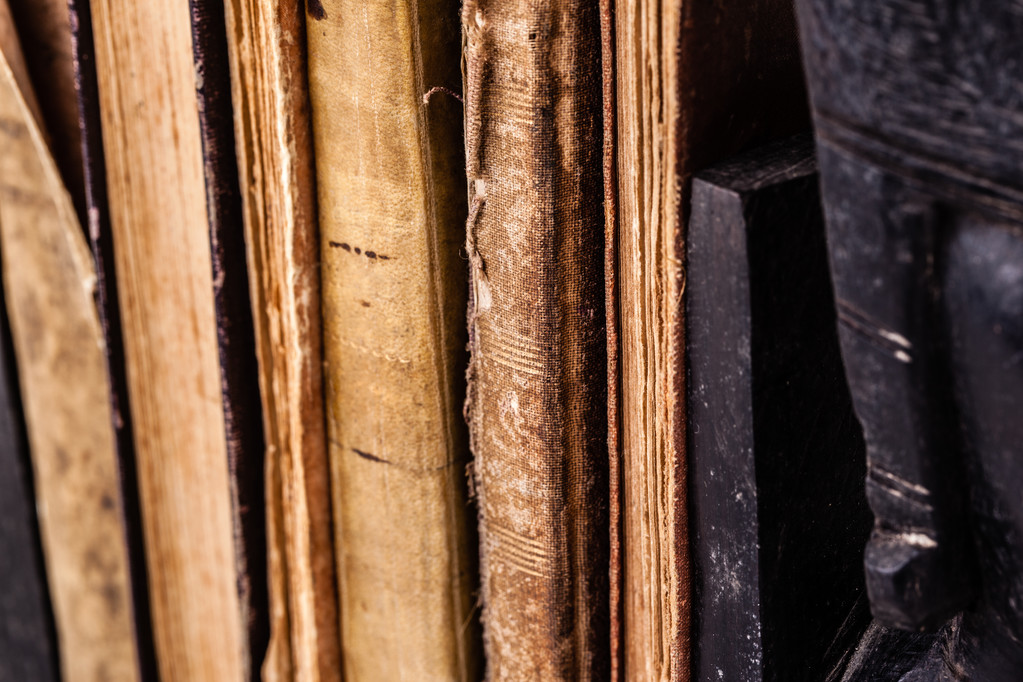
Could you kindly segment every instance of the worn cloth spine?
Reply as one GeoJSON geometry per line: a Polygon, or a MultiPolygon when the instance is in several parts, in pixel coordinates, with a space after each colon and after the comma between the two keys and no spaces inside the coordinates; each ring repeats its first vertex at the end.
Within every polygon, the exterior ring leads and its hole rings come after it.
{"type": "Polygon", "coordinates": [[[330,506],[330,490],[323,403],[319,257],[315,180],[307,73],[304,3],[231,0],[225,6],[235,120],[235,138],[242,203],[266,448],[264,465],[270,640],[261,671],[266,682],[297,679],[326,682],[339,681],[341,672],[336,578],[330,506]]]}
{"type": "Polygon", "coordinates": [[[489,680],[604,680],[609,671],[606,383],[601,122],[600,18],[596,1],[500,2],[469,0],[463,8],[466,151],[470,210],[467,222],[467,250],[471,267],[470,342],[471,358],[466,409],[474,454],[475,486],[480,513],[481,587],[489,680]]]}
{"type": "Polygon", "coordinates": [[[474,622],[472,539],[465,475],[469,441],[460,415],[464,383],[466,262],[460,256],[465,215],[461,111],[455,96],[460,81],[458,5],[456,0],[331,0],[307,5],[309,68],[321,234],[323,323],[329,448],[331,458],[344,675],[349,682],[389,679],[472,680],[479,676],[480,655],[474,622]]]}
{"type": "Polygon", "coordinates": [[[609,523],[609,596],[610,680],[617,682],[624,679],[624,617],[622,591],[624,583],[623,568],[624,534],[621,514],[614,512],[620,508],[623,489],[621,451],[621,396],[620,391],[621,355],[619,295],[620,291],[619,276],[618,215],[617,84],[615,32],[616,0],[600,0],[602,93],[603,97],[603,164],[605,229],[604,256],[605,300],[607,339],[607,403],[609,523]]]}

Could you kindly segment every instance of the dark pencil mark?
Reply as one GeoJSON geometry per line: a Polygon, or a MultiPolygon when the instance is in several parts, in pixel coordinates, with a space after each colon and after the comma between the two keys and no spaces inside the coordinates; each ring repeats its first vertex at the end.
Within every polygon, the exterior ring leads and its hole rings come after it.
{"type": "Polygon", "coordinates": [[[370,453],[365,452],[355,448],[351,448],[357,455],[365,459],[376,462],[387,464],[393,464],[388,461],[378,457],[370,453]]]}
{"type": "Polygon", "coordinates": [[[389,256],[368,250],[364,252],[360,247],[352,247],[350,244],[331,240],[328,243],[330,247],[336,248],[340,248],[348,252],[353,252],[358,255],[364,255],[370,259],[391,260],[389,256]]]}

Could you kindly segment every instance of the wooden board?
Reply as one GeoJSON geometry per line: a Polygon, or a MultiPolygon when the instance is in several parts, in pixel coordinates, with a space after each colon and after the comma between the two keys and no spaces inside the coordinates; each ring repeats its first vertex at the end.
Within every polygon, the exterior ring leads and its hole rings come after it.
{"type": "Polygon", "coordinates": [[[820,680],[843,662],[869,622],[860,557],[871,521],[863,491],[865,470],[864,442],[854,415],[840,357],[815,168],[810,137],[801,136],[763,149],[699,175],[694,183],[687,252],[688,443],[694,587],[693,677],[697,680],[820,680]]]}

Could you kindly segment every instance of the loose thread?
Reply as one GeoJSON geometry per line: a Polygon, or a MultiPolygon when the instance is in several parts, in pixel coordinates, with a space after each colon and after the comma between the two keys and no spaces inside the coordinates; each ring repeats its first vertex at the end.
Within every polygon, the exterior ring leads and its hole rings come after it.
{"type": "Polygon", "coordinates": [[[456,99],[464,106],[464,99],[460,94],[444,86],[436,86],[427,91],[423,96],[423,103],[424,105],[428,104],[430,99],[434,94],[443,93],[448,95],[456,99]]]}

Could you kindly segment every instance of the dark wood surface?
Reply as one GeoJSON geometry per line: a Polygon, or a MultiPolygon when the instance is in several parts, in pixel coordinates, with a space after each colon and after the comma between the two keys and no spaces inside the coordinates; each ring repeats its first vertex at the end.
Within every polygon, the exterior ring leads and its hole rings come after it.
{"type": "Polygon", "coordinates": [[[694,680],[821,680],[845,662],[869,621],[861,565],[862,547],[871,526],[863,490],[864,446],[842,371],[811,137],[801,136],[760,150],[699,175],[693,185],[692,214],[688,232],[686,301],[688,364],[688,414],[695,591],[694,680]]]}
{"type": "MultiPolygon", "coordinates": [[[[903,675],[870,679],[1018,681],[1023,666],[1023,475],[1023,419],[1023,204],[1023,4],[1016,1],[991,3],[978,0],[798,0],[801,34],[816,126],[833,278],[838,301],[843,355],[857,413],[868,443],[868,496],[877,521],[865,557],[870,608],[881,623],[908,629],[939,629],[937,644],[903,675]]],[[[872,655],[880,660],[893,658],[881,643],[872,655]]]]}
{"type": "Polygon", "coordinates": [[[35,508],[31,463],[24,427],[19,390],[6,312],[0,299],[0,682],[56,682],[59,678],[58,647],[35,508]]]}
{"type": "Polygon", "coordinates": [[[884,627],[875,621],[871,623],[858,645],[840,679],[844,682],[882,682],[900,680],[927,657],[938,642],[934,633],[919,633],[884,627]]]}

